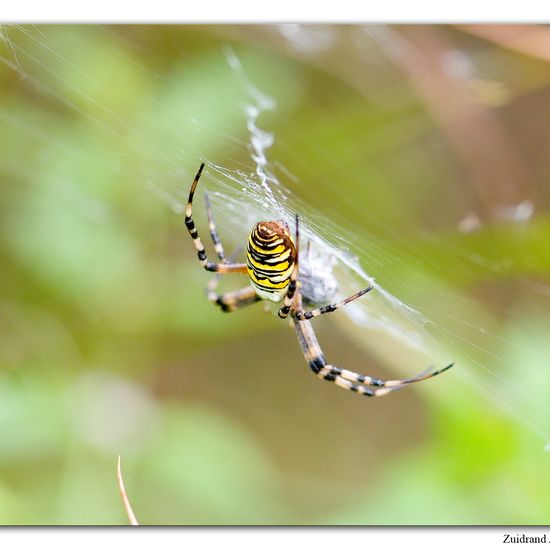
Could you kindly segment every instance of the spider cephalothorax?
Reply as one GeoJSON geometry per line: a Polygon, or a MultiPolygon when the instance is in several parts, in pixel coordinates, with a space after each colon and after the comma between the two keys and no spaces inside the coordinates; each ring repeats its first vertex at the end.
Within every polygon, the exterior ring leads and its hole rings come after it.
{"type": "MultiPolygon", "coordinates": [[[[219,263],[208,261],[206,252],[192,218],[192,205],[194,194],[204,166],[202,163],[192,184],[185,213],[185,224],[194,243],[200,264],[203,268],[216,274],[207,287],[208,299],[219,306],[223,311],[230,312],[262,300],[269,300],[281,304],[278,310],[279,317],[284,318],[291,316],[303,354],[313,372],[319,377],[343,388],[368,396],[382,396],[410,384],[431,378],[451,368],[451,364],[439,370],[424,372],[415,377],[401,380],[383,380],[336,367],[327,363],[309,320],[314,317],[335,311],[372,290],[370,286],[340,301],[311,310],[303,310],[303,297],[299,283],[299,217],[295,217],[295,234],[293,239],[286,223],[282,220],[261,222],[254,226],[249,236],[247,246],[247,263],[234,263],[226,260],[222,244],[217,233],[209,202],[206,195],[206,206],[210,232],[219,263]],[[239,273],[248,274],[252,285],[242,289],[219,295],[216,290],[220,274],[239,273]]],[[[312,276],[308,283],[316,281],[312,276]]]]}

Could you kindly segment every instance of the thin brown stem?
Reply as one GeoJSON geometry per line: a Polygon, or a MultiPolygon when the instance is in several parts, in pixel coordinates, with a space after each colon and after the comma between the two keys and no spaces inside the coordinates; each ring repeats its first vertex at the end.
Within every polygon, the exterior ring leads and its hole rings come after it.
{"type": "Polygon", "coordinates": [[[120,494],[126,514],[128,518],[130,524],[134,526],[138,526],[139,524],[130,503],[124,486],[121,469],[121,457],[119,454],[117,462],[117,480],[120,494]]]}

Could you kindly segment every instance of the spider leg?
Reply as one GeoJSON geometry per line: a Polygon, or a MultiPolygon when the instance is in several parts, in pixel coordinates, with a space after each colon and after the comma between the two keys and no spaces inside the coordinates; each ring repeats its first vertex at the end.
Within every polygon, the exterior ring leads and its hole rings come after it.
{"type": "MultiPolygon", "coordinates": [[[[200,238],[192,217],[192,202],[197,185],[204,167],[204,163],[202,163],[194,179],[189,193],[189,197],[185,212],[185,224],[196,248],[199,261],[202,267],[208,271],[223,273],[246,273],[246,264],[230,263],[215,263],[209,261],[203,244],[200,238]]],[[[215,227],[214,225],[214,232],[216,236],[215,227]]],[[[211,229],[211,235],[214,237],[211,229]]],[[[217,250],[219,257],[219,250],[217,250]]]]}
{"type": "Polygon", "coordinates": [[[441,369],[435,370],[428,368],[412,378],[395,380],[383,380],[354,372],[330,365],[325,365],[318,374],[321,376],[339,376],[348,381],[376,387],[391,388],[400,387],[432,378],[444,372],[452,367],[454,362],[441,369]]]}
{"type": "Polygon", "coordinates": [[[299,253],[299,215],[296,213],[295,220],[295,242],[294,242],[296,257],[286,294],[283,303],[278,312],[278,316],[283,319],[287,317],[290,312],[296,291],[298,287],[299,261],[298,263],[299,253]]]}
{"type": "Polygon", "coordinates": [[[298,278],[298,271],[299,218],[296,214],[296,234],[295,238],[296,258],[291,280],[293,287],[289,286],[283,306],[279,310],[279,317],[286,317],[290,313],[294,323],[294,327],[304,356],[313,372],[320,378],[334,383],[340,387],[370,397],[380,397],[414,383],[429,379],[451,368],[453,363],[442,369],[434,371],[425,371],[412,378],[399,380],[383,380],[328,364],[321,349],[309,319],[322,314],[332,312],[372,290],[372,285],[341,301],[312,311],[303,311],[302,306],[302,298],[298,278]]]}
{"type": "Polygon", "coordinates": [[[256,293],[254,288],[250,287],[246,287],[239,290],[228,292],[221,295],[214,290],[218,283],[217,278],[213,278],[210,282],[207,288],[207,294],[208,300],[217,305],[225,312],[233,312],[246,306],[251,305],[262,300],[256,293]]]}
{"type": "Polygon", "coordinates": [[[208,222],[211,238],[214,244],[215,250],[220,262],[225,263],[225,255],[222,243],[217,232],[216,225],[213,217],[209,195],[205,192],[204,196],[205,198],[205,203],[208,222]]]}
{"type": "MultiPolygon", "coordinates": [[[[216,290],[221,278],[222,273],[216,273],[209,281],[206,288],[207,295],[207,299],[211,302],[217,305],[225,312],[232,312],[257,302],[261,300],[252,287],[246,287],[236,291],[229,292],[222,294],[218,294],[216,290]]],[[[241,249],[239,248],[230,256],[229,261],[238,254],[241,249]]]]}
{"type": "Polygon", "coordinates": [[[306,311],[302,309],[295,310],[291,315],[300,321],[307,320],[323,314],[332,312],[344,306],[367,293],[373,289],[372,284],[370,286],[338,302],[319,308],[310,311],[306,311]]]}
{"type": "Polygon", "coordinates": [[[440,370],[428,372],[424,371],[415,377],[401,380],[383,380],[344,369],[328,364],[315,335],[311,322],[307,320],[301,321],[294,317],[294,326],[305,358],[313,372],[320,378],[333,383],[342,388],[370,397],[380,397],[402,388],[407,385],[429,379],[451,368],[453,363],[440,370]]]}
{"type": "MultiPolygon", "coordinates": [[[[283,304],[279,310],[278,315],[282,318],[286,318],[291,310],[296,290],[299,285],[298,279],[299,269],[299,217],[296,213],[295,238],[295,245],[296,255],[294,267],[286,295],[283,304]]],[[[310,311],[306,311],[301,308],[293,309],[292,316],[301,321],[309,319],[323,314],[332,312],[346,305],[356,299],[362,296],[374,288],[371,284],[370,286],[338,302],[310,311]]],[[[310,244],[309,240],[306,250],[306,254],[309,254],[310,244]]]]}

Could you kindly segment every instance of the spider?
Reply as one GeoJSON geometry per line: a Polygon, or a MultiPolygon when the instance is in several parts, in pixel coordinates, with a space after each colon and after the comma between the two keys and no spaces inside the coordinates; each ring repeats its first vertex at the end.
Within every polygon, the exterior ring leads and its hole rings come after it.
{"type": "Polygon", "coordinates": [[[284,320],[290,315],[304,356],[312,371],[320,378],[333,383],[342,388],[370,397],[380,397],[407,385],[429,379],[451,368],[453,363],[439,370],[427,369],[413,378],[397,380],[383,380],[334,366],[327,362],[313,330],[310,318],[333,312],[373,290],[372,284],[345,299],[309,311],[303,308],[304,297],[299,276],[299,215],[295,216],[295,234],[293,239],[286,223],[281,220],[260,222],[255,225],[249,235],[247,243],[247,263],[235,263],[227,259],[215,226],[208,195],[205,194],[206,210],[210,233],[219,262],[210,262],[192,217],[193,198],[204,167],[204,162],[199,168],[191,187],[185,213],[185,223],[197,251],[199,263],[205,270],[216,273],[207,286],[207,299],[220,307],[223,312],[232,312],[262,300],[278,303],[278,316],[284,320]],[[251,285],[241,289],[220,295],[216,292],[219,276],[228,273],[248,274],[251,285]]]}

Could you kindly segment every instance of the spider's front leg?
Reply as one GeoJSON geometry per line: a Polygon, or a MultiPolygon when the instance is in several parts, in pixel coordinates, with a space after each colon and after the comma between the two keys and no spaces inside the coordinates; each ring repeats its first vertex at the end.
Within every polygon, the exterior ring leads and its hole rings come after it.
{"type": "Polygon", "coordinates": [[[309,311],[302,309],[302,302],[300,293],[299,270],[299,240],[300,236],[299,227],[299,214],[295,215],[295,237],[294,241],[295,251],[295,261],[288,288],[283,303],[278,312],[279,317],[286,318],[290,312],[293,318],[301,321],[310,319],[317,316],[335,311],[340,308],[357,299],[373,289],[371,285],[348,297],[338,302],[319,308],[309,311]]]}
{"type": "Polygon", "coordinates": [[[362,296],[372,290],[374,286],[370,285],[369,286],[350,296],[338,302],[322,307],[313,310],[307,311],[301,308],[293,311],[291,316],[300,321],[308,320],[314,317],[324,314],[333,312],[342,307],[362,296]]]}
{"type": "Polygon", "coordinates": [[[314,332],[310,321],[306,320],[300,320],[293,316],[295,330],[304,356],[312,371],[320,378],[334,383],[338,386],[367,396],[382,396],[398,388],[387,388],[380,380],[341,369],[328,364],[325,358],[314,332]],[[375,389],[367,386],[375,386],[375,389]]]}
{"type": "MultiPolygon", "coordinates": [[[[402,388],[407,385],[431,378],[451,368],[453,363],[440,370],[422,373],[413,378],[397,380],[384,380],[337,367],[327,362],[314,332],[311,322],[306,318],[300,319],[296,313],[302,311],[302,298],[299,291],[295,297],[291,314],[294,321],[295,330],[304,356],[313,372],[320,378],[333,383],[342,388],[370,397],[380,397],[402,388]]],[[[348,301],[355,298],[349,297],[348,301]]]]}
{"type": "Polygon", "coordinates": [[[386,395],[391,392],[402,388],[407,385],[429,379],[451,368],[453,363],[442,369],[420,374],[413,378],[398,380],[383,380],[344,369],[328,364],[315,335],[310,320],[299,320],[293,316],[295,329],[305,358],[313,372],[320,378],[333,383],[342,388],[370,397],[378,397],[386,395]]]}

